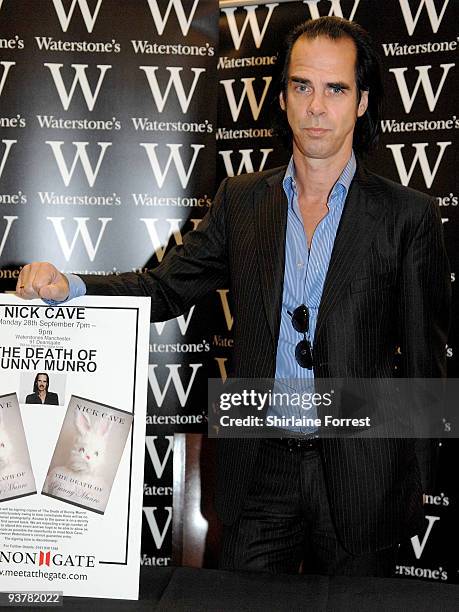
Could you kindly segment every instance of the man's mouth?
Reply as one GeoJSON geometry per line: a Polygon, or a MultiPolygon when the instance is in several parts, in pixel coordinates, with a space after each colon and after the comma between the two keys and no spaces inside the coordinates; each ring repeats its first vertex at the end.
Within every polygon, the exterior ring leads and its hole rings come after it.
{"type": "Polygon", "coordinates": [[[330,131],[330,130],[325,128],[311,127],[307,127],[303,129],[310,135],[315,136],[320,136],[330,131]]]}

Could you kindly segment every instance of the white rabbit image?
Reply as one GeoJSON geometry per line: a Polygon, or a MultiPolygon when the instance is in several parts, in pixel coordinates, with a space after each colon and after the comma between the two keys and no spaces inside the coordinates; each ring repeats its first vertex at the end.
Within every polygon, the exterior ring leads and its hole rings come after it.
{"type": "Polygon", "coordinates": [[[111,428],[111,421],[104,418],[93,424],[86,414],[75,408],[74,419],[74,424],[76,431],[66,464],[52,467],[49,471],[43,486],[42,492],[79,504],[99,509],[104,506],[107,493],[107,484],[100,474],[104,463],[108,435],[111,428]]]}
{"type": "Polygon", "coordinates": [[[88,416],[80,411],[76,409],[75,420],[75,425],[78,432],[71,450],[68,466],[75,473],[95,475],[103,463],[108,432],[110,431],[111,421],[103,418],[97,426],[92,426],[88,416]]]}

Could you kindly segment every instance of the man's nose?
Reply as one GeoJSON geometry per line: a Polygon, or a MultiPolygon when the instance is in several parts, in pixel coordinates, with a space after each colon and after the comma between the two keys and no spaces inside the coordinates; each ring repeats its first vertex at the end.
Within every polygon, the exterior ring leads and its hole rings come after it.
{"type": "Polygon", "coordinates": [[[311,116],[323,115],[326,111],[326,107],[324,97],[322,93],[314,90],[308,98],[309,103],[307,109],[307,114],[311,116]]]}

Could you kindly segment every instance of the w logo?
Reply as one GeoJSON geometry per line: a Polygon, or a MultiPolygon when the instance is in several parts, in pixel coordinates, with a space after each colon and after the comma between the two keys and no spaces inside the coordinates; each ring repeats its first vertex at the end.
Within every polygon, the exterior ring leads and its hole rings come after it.
{"type": "Polygon", "coordinates": [[[78,83],[79,84],[89,111],[93,111],[103,81],[106,73],[113,66],[109,65],[97,65],[99,72],[99,77],[93,92],[91,89],[86,73],[87,64],[70,64],[75,72],[74,78],[69,93],[66,88],[61,73],[62,64],[52,63],[43,64],[49,69],[53,78],[55,85],[60,97],[64,110],[68,110],[78,83]]]}
{"type": "Polygon", "coordinates": [[[102,2],[102,0],[98,0],[92,15],[88,5],[88,0],[72,0],[70,7],[67,13],[66,12],[63,5],[63,0],[52,0],[63,32],[67,32],[70,23],[76,6],[78,4],[86,26],[88,33],[92,33],[102,2]]]}
{"type": "Polygon", "coordinates": [[[147,77],[151,92],[159,113],[163,112],[166,103],[172,86],[174,87],[183,113],[187,112],[194,93],[196,88],[197,83],[202,73],[206,72],[205,68],[193,68],[189,69],[194,73],[194,78],[187,96],[185,92],[180,74],[184,69],[181,67],[169,67],[165,68],[169,71],[169,79],[164,93],[162,96],[156,75],[157,66],[139,66],[140,69],[144,71],[147,77]]]}
{"type": "MultiPolygon", "coordinates": [[[[331,5],[327,16],[337,16],[342,18],[344,17],[351,21],[354,19],[355,14],[361,0],[354,0],[353,8],[348,16],[344,16],[341,5],[341,0],[327,0],[331,5]]],[[[323,0],[302,0],[307,6],[308,4],[311,19],[318,19],[321,15],[317,5],[323,0]]]]}
{"type": "Polygon", "coordinates": [[[418,0],[419,3],[417,11],[414,18],[411,9],[409,0],[399,0],[406,27],[409,35],[413,35],[416,26],[423,8],[426,8],[431,25],[433,33],[437,33],[447,7],[450,0],[445,0],[439,14],[438,14],[434,0],[418,0]]]}
{"type": "Polygon", "coordinates": [[[181,315],[178,317],[169,321],[155,322],[153,324],[159,336],[161,336],[167,323],[169,325],[169,331],[170,329],[170,323],[175,320],[183,337],[187,332],[194,312],[195,306],[194,304],[190,309],[187,315],[181,315]]]}
{"type": "Polygon", "coordinates": [[[156,445],[155,441],[158,439],[158,436],[146,436],[145,440],[146,442],[146,447],[148,451],[157,479],[161,479],[162,477],[169,458],[172,454],[173,448],[173,444],[174,436],[165,436],[164,438],[168,441],[168,445],[162,461],[160,459],[156,445]]]}
{"type": "Polygon", "coordinates": [[[140,146],[145,148],[152,170],[159,188],[163,187],[164,183],[172,162],[176,168],[179,179],[184,190],[187,186],[198,156],[201,149],[203,149],[205,145],[191,144],[190,146],[193,150],[193,156],[189,165],[188,170],[186,170],[179,150],[184,146],[181,144],[169,144],[165,145],[169,148],[169,155],[164,170],[160,168],[156,150],[158,143],[140,143],[140,146]]]}
{"type": "Polygon", "coordinates": [[[406,114],[410,112],[416,97],[418,91],[421,85],[424,91],[428,106],[430,111],[433,112],[435,108],[440,95],[447,76],[451,68],[455,66],[454,62],[449,64],[439,64],[444,71],[439,84],[435,93],[434,93],[430,79],[429,72],[431,65],[417,66],[415,68],[418,73],[418,77],[411,96],[406,83],[405,74],[407,68],[392,68],[388,70],[394,74],[398,86],[406,114]]]}
{"type": "Polygon", "coordinates": [[[89,142],[74,142],[72,143],[76,148],[72,164],[69,170],[62,152],[62,146],[65,141],[45,141],[51,147],[63,181],[66,187],[68,187],[74,173],[78,161],[80,161],[89,185],[92,189],[94,185],[98,175],[106,150],[113,144],[109,142],[98,142],[97,144],[100,148],[100,152],[94,169],[93,169],[86,150],[89,142]]]}
{"type": "Polygon", "coordinates": [[[229,289],[220,289],[216,291],[219,295],[225,319],[226,324],[228,331],[231,331],[233,326],[234,320],[230,308],[228,297],[229,289]]]}
{"type": "Polygon", "coordinates": [[[222,382],[226,382],[228,375],[227,368],[227,364],[228,358],[224,357],[214,357],[215,362],[216,361],[218,369],[219,374],[222,381],[222,382]]]}
{"type": "Polygon", "coordinates": [[[88,230],[87,223],[90,219],[87,217],[75,217],[73,218],[77,225],[71,242],[68,241],[63,227],[64,217],[46,217],[52,223],[62,251],[66,260],[69,262],[80,235],[91,263],[95,259],[104,233],[107,225],[113,218],[97,218],[101,225],[95,244],[93,242],[88,230]]]}
{"type": "Polygon", "coordinates": [[[1,95],[8,76],[8,74],[12,66],[13,66],[17,63],[15,62],[5,61],[1,61],[0,64],[3,68],[3,72],[0,81],[0,97],[1,95]]]}
{"type": "Polygon", "coordinates": [[[179,364],[169,364],[165,366],[169,371],[168,376],[164,384],[162,390],[156,374],[158,366],[157,364],[149,364],[148,376],[151,388],[158,408],[161,408],[169,389],[174,388],[177,397],[182,407],[185,406],[191,391],[197,372],[203,365],[202,363],[191,363],[186,366],[179,364]],[[180,375],[180,371],[182,367],[187,367],[191,368],[191,374],[187,385],[185,388],[180,375]]]}
{"type": "Polygon", "coordinates": [[[257,101],[253,85],[255,78],[241,78],[240,80],[243,84],[243,89],[238,101],[237,103],[233,87],[235,79],[221,80],[220,82],[223,86],[225,90],[233,121],[236,122],[238,119],[245,99],[247,96],[252,114],[253,120],[257,121],[267,94],[268,90],[272,80],[272,76],[267,77],[262,77],[262,79],[265,83],[263,91],[259,102],[257,101]]]}
{"type": "Polygon", "coordinates": [[[420,559],[434,524],[436,521],[440,520],[440,517],[426,515],[426,519],[428,520],[428,527],[421,543],[418,535],[411,537],[411,541],[416,558],[416,559],[420,559]]]}
{"type": "MultiPolygon", "coordinates": [[[[184,219],[172,218],[165,219],[153,218],[142,218],[139,220],[144,222],[154,250],[159,263],[161,262],[164,256],[171,237],[173,236],[176,244],[181,246],[182,242],[182,233],[180,227],[184,223],[184,219]],[[161,221],[162,223],[164,231],[158,231],[157,223],[161,221]]],[[[193,224],[193,229],[196,229],[201,219],[189,219],[193,224]]]]}
{"type": "Polygon", "coordinates": [[[437,156],[433,169],[431,169],[426,152],[426,148],[430,145],[426,142],[422,143],[413,143],[411,146],[416,150],[409,170],[407,170],[403,156],[402,151],[405,146],[404,144],[400,144],[386,145],[392,152],[394,159],[402,185],[408,186],[414,171],[418,162],[422,171],[423,177],[427,188],[430,189],[434,180],[444,153],[447,147],[451,145],[451,141],[447,142],[438,142],[436,143],[440,150],[437,156]]]}
{"type": "Polygon", "coordinates": [[[17,143],[17,140],[6,140],[6,139],[1,141],[1,143],[5,145],[5,149],[2,156],[0,160],[0,180],[2,176],[2,175],[5,165],[10,153],[12,146],[17,143]]]}
{"type": "Polygon", "coordinates": [[[18,218],[17,216],[4,216],[3,218],[6,222],[6,228],[3,230],[3,234],[1,238],[0,245],[0,257],[1,257],[8,237],[12,226],[13,224],[18,218]]]}
{"type": "MultiPolygon", "coordinates": [[[[238,151],[241,157],[238,168],[236,173],[233,165],[232,158],[233,150],[219,151],[219,155],[222,156],[227,176],[230,177],[244,173],[252,173],[255,171],[252,160],[253,149],[243,149],[238,151]]],[[[262,171],[269,155],[274,150],[271,148],[269,149],[260,149],[260,153],[263,155],[257,171],[262,171]]]]}
{"type": "Polygon", "coordinates": [[[157,549],[161,549],[170,526],[172,518],[172,507],[166,507],[162,510],[167,511],[167,517],[164,523],[162,530],[159,528],[155,513],[158,507],[144,507],[143,509],[146,518],[157,549]]]}
{"type": "Polygon", "coordinates": [[[199,0],[195,0],[187,18],[183,9],[182,0],[170,0],[163,18],[158,6],[158,0],[148,0],[150,9],[158,34],[162,35],[168,20],[172,7],[174,8],[183,36],[187,36],[192,20],[198,4],[199,0]]]}
{"type": "Polygon", "coordinates": [[[243,7],[247,14],[240,30],[238,28],[235,16],[236,8],[222,8],[221,10],[226,14],[230,33],[232,38],[235,50],[239,50],[249,23],[255,45],[258,50],[261,45],[274,9],[278,6],[278,3],[270,4],[263,5],[269,10],[261,30],[258,23],[257,14],[258,5],[243,7]]]}

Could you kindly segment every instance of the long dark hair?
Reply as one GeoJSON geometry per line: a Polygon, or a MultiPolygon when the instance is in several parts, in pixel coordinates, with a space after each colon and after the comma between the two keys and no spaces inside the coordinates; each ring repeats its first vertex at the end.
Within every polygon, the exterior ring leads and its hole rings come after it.
{"type": "Polygon", "coordinates": [[[46,376],[47,380],[47,385],[46,392],[49,388],[49,375],[46,373],[37,373],[34,381],[33,392],[37,394],[38,394],[38,377],[41,376],[46,376]]]}
{"type": "Polygon", "coordinates": [[[276,63],[275,84],[275,98],[273,102],[275,109],[275,132],[290,148],[292,141],[292,133],[285,113],[279,106],[279,95],[282,91],[286,100],[289,67],[293,45],[302,35],[308,38],[327,37],[333,40],[344,38],[349,38],[355,43],[357,54],[355,71],[359,102],[361,90],[369,92],[367,109],[363,116],[358,118],[354,129],[353,146],[356,153],[361,155],[367,153],[377,142],[380,131],[380,122],[383,94],[380,60],[368,33],[359,24],[334,16],[330,16],[307,21],[296,26],[287,37],[283,51],[279,55],[276,63]]]}

